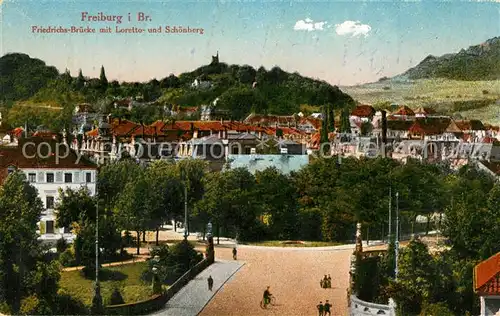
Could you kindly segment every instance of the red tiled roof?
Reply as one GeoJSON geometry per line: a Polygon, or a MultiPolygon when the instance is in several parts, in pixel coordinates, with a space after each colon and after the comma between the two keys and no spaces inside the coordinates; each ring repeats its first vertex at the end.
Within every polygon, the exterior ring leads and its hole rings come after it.
{"type": "Polygon", "coordinates": [[[284,116],[272,115],[250,114],[244,121],[245,123],[250,124],[286,124],[290,123],[291,124],[295,123],[295,118],[292,116],[284,116]]]}
{"type": "Polygon", "coordinates": [[[16,127],[18,128],[14,128],[11,132],[11,134],[15,137],[20,137],[24,131],[24,128],[20,127],[16,127]]]}
{"type": "Polygon", "coordinates": [[[388,130],[399,131],[408,131],[410,128],[414,123],[413,121],[397,120],[388,120],[387,123],[387,128],[388,130]]]}
{"type": "Polygon", "coordinates": [[[487,136],[483,138],[481,142],[484,143],[494,143],[496,140],[497,139],[487,136]]]}
{"type": "Polygon", "coordinates": [[[315,129],[319,129],[320,128],[322,124],[322,120],[317,118],[309,117],[308,118],[304,118],[300,120],[299,124],[303,124],[310,123],[315,129]]]}
{"type": "Polygon", "coordinates": [[[409,128],[409,132],[421,135],[438,135],[443,133],[450,124],[451,119],[447,118],[426,118],[424,119],[416,119],[413,125],[409,128]]]}
{"type": "Polygon", "coordinates": [[[500,295],[500,252],[496,254],[475,266],[474,271],[474,291],[481,295],[500,295]]]}
{"type": "Polygon", "coordinates": [[[435,114],[436,112],[435,110],[429,107],[420,107],[413,113],[418,114],[424,114],[426,115],[431,114],[435,114]]]}
{"type": "Polygon", "coordinates": [[[485,128],[483,124],[480,120],[457,120],[455,122],[459,128],[463,131],[476,130],[485,130],[485,128]]]}
{"type": "Polygon", "coordinates": [[[69,169],[97,169],[96,165],[84,157],[78,158],[77,154],[72,150],[69,151],[67,157],[65,157],[67,148],[60,146],[58,151],[61,153],[58,158],[55,155],[58,143],[54,141],[49,143],[46,139],[34,138],[30,138],[25,140],[28,142],[32,142],[36,145],[27,145],[24,149],[24,142],[20,143],[19,146],[10,146],[0,147],[0,169],[4,169],[10,166],[14,166],[18,168],[46,168],[69,169]],[[49,146],[36,146],[42,142],[51,146],[49,151],[49,146]]]}
{"type": "Polygon", "coordinates": [[[365,117],[372,117],[375,113],[376,112],[374,108],[372,106],[366,105],[360,105],[356,107],[351,113],[352,116],[365,117]]]}
{"type": "Polygon", "coordinates": [[[415,114],[413,110],[412,110],[407,106],[401,106],[397,111],[393,112],[391,116],[393,115],[406,116],[414,116],[415,114]]]}
{"type": "Polygon", "coordinates": [[[55,139],[58,135],[57,133],[49,131],[38,131],[32,134],[33,137],[48,138],[50,138],[55,139]]]}

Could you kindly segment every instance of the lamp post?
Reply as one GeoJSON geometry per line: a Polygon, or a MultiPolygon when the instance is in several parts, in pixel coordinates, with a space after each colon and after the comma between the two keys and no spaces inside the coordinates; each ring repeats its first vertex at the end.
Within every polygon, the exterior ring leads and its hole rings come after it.
{"type": "Polygon", "coordinates": [[[181,178],[183,179],[184,183],[184,240],[187,240],[188,236],[188,212],[188,208],[187,189],[187,178],[186,174],[184,170],[182,170],[181,173],[181,178]]]}
{"type": "Polygon", "coordinates": [[[212,237],[212,224],[210,220],[209,223],[207,225],[207,238],[212,237]]]}
{"type": "Polygon", "coordinates": [[[185,182],[184,189],[184,204],[185,208],[184,221],[184,239],[187,240],[188,236],[188,229],[187,231],[188,225],[187,218],[188,214],[188,210],[187,193],[187,186],[185,182]]]}
{"type": "Polygon", "coordinates": [[[161,291],[161,282],[159,282],[158,277],[158,272],[159,256],[157,255],[151,260],[153,260],[153,264],[152,271],[153,274],[152,279],[152,289],[154,294],[159,294],[161,291]]]}
{"type": "Polygon", "coordinates": [[[396,192],[396,231],[395,250],[395,278],[397,281],[398,273],[398,262],[399,242],[399,192],[396,192]]]}
{"type": "Polygon", "coordinates": [[[99,220],[98,222],[99,214],[98,204],[99,198],[96,190],[96,220],[95,243],[95,277],[94,294],[92,302],[92,314],[97,315],[102,314],[103,310],[103,304],[101,295],[100,291],[99,274],[99,254],[98,231],[98,226],[99,220]]]}
{"type": "Polygon", "coordinates": [[[207,254],[207,261],[208,259],[210,263],[212,263],[214,262],[214,248],[212,230],[212,224],[209,220],[209,222],[207,225],[207,242],[208,242],[206,254],[207,254]]]}

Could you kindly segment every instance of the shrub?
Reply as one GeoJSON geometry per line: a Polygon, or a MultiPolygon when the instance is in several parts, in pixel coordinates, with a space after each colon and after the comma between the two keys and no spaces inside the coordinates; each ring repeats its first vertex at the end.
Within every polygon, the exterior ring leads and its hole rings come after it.
{"type": "Polygon", "coordinates": [[[489,91],[488,90],[484,90],[482,91],[483,95],[489,94],[489,91]]]}
{"type": "Polygon", "coordinates": [[[150,290],[145,290],[143,285],[131,285],[127,286],[122,287],[122,295],[125,301],[128,302],[136,302],[144,300],[151,296],[151,294],[152,294],[150,290]]]}
{"type": "Polygon", "coordinates": [[[73,266],[76,262],[75,263],[75,258],[73,252],[70,250],[72,249],[67,249],[59,255],[59,262],[65,267],[73,266]]]}
{"type": "Polygon", "coordinates": [[[49,315],[53,314],[51,309],[50,307],[45,300],[41,299],[39,299],[36,295],[32,295],[22,299],[20,309],[20,314],[25,315],[49,315]]]}
{"type": "Polygon", "coordinates": [[[77,300],[69,295],[66,291],[60,289],[57,296],[56,301],[56,310],[57,310],[56,314],[61,315],[89,315],[88,311],[85,305],[81,301],[77,300]]]}
{"type": "Polygon", "coordinates": [[[62,253],[68,248],[68,244],[64,238],[61,238],[57,240],[56,244],[56,248],[58,253],[62,253]]]}
{"type": "Polygon", "coordinates": [[[454,314],[448,307],[445,303],[439,302],[441,303],[429,304],[425,304],[422,309],[420,316],[453,316],[454,314]]]}
{"type": "Polygon", "coordinates": [[[0,313],[2,313],[8,315],[12,314],[11,309],[10,311],[10,306],[5,302],[0,302],[0,313]]]}
{"type": "Polygon", "coordinates": [[[124,247],[133,247],[135,245],[135,241],[130,232],[129,231],[125,231],[124,235],[122,237],[122,242],[124,247]]]}
{"type": "Polygon", "coordinates": [[[118,287],[115,287],[109,298],[109,304],[107,305],[117,305],[124,304],[125,302],[120,291],[118,287]]]}

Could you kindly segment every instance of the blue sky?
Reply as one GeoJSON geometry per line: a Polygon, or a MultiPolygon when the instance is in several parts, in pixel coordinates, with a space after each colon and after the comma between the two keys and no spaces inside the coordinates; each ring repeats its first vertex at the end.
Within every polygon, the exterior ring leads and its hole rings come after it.
{"type": "Polygon", "coordinates": [[[337,85],[350,85],[374,81],[383,76],[392,76],[403,72],[430,54],[439,55],[460,50],[500,35],[500,3],[486,2],[440,2],[422,1],[418,2],[304,1],[130,1],[89,0],[83,1],[46,1],[6,0],[1,4],[2,28],[1,53],[20,52],[39,58],[63,71],[67,67],[74,76],[81,67],[85,76],[98,76],[101,64],[105,67],[108,80],[145,81],[155,78],[160,79],[172,73],[177,74],[194,69],[210,62],[211,55],[219,51],[221,61],[231,64],[247,64],[257,67],[262,65],[269,69],[276,65],[288,71],[296,71],[307,76],[321,79],[337,85]],[[32,26],[58,26],[69,27],[74,26],[99,28],[107,26],[125,28],[134,26],[146,28],[170,25],[204,29],[204,34],[57,34],[32,33],[32,26]],[[122,23],[81,21],[81,12],[97,15],[100,11],[106,15],[123,15],[122,23]],[[128,12],[135,18],[138,11],[152,16],[152,22],[127,21],[128,12]]]}

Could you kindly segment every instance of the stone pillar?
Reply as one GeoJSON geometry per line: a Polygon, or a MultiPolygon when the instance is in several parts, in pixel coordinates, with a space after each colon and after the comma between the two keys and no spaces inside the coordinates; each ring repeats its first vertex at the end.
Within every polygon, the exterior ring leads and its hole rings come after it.
{"type": "Polygon", "coordinates": [[[390,316],[396,316],[396,305],[395,301],[391,298],[389,298],[389,304],[390,312],[390,316]]]}
{"type": "Polygon", "coordinates": [[[354,288],[354,283],[356,271],[356,266],[357,260],[360,260],[362,255],[363,250],[362,249],[362,244],[361,229],[362,225],[358,222],[356,226],[356,244],[355,249],[351,256],[350,261],[350,294],[352,294],[356,295],[354,288]]]}
{"type": "Polygon", "coordinates": [[[362,253],[363,251],[362,241],[361,230],[362,224],[358,222],[356,226],[356,245],[355,252],[358,253],[362,253]]]}

